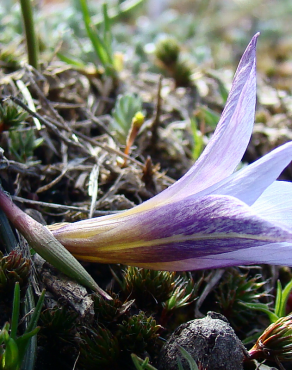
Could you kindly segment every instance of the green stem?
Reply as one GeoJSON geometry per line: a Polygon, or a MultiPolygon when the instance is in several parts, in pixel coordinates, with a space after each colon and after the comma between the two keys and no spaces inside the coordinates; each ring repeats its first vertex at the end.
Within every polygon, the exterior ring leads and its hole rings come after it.
{"type": "Polygon", "coordinates": [[[39,52],[38,44],[35,32],[35,28],[33,16],[33,11],[31,3],[31,0],[20,0],[21,7],[24,26],[26,38],[27,51],[28,55],[28,63],[32,66],[37,69],[38,67],[38,50],[39,52]]]}

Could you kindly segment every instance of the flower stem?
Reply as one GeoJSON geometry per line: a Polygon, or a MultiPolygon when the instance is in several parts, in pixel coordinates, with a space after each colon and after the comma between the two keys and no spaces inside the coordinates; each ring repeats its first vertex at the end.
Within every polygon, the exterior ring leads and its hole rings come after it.
{"type": "Polygon", "coordinates": [[[39,49],[38,47],[38,43],[35,32],[35,26],[33,16],[33,11],[32,7],[31,0],[20,0],[21,7],[24,26],[26,38],[27,51],[28,55],[28,63],[35,68],[38,69],[38,53],[39,49]]]}

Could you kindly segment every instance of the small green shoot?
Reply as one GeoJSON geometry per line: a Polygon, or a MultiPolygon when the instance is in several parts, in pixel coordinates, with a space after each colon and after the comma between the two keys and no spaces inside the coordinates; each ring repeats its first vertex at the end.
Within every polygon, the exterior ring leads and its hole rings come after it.
{"type": "Polygon", "coordinates": [[[9,130],[16,127],[25,121],[28,116],[28,114],[12,102],[6,100],[0,104],[0,133],[4,131],[9,130]]]}
{"type": "Polygon", "coordinates": [[[124,347],[125,351],[135,352],[139,355],[143,355],[144,352],[147,351],[153,347],[159,336],[159,331],[161,328],[161,326],[157,324],[155,319],[151,316],[147,316],[143,311],[140,311],[139,314],[131,316],[122,321],[118,326],[117,336],[119,340],[120,345],[124,347]]]}
{"type": "Polygon", "coordinates": [[[36,335],[40,328],[36,326],[42,308],[45,295],[45,291],[43,291],[38,301],[36,308],[31,316],[30,321],[25,331],[21,336],[17,337],[17,333],[20,307],[20,289],[18,281],[15,285],[11,324],[5,323],[2,330],[0,332],[0,351],[1,359],[0,368],[4,370],[19,370],[25,355],[29,343],[32,337],[36,335]]]}
{"type": "Polygon", "coordinates": [[[10,149],[17,161],[24,163],[28,162],[33,157],[33,153],[35,149],[39,147],[43,142],[43,138],[36,138],[34,133],[34,129],[31,129],[23,131],[18,131],[14,130],[9,132],[9,136],[11,141],[10,149]]]}
{"type": "Polygon", "coordinates": [[[134,94],[125,94],[118,96],[116,104],[113,111],[113,119],[110,124],[110,129],[116,134],[119,141],[123,144],[125,144],[132,124],[133,119],[137,113],[142,110],[142,101],[140,97],[134,94]]]}
{"type": "Polygon", "coordinates": [[[157,302],[165,302],[170,298],[174,291],[175,287],[176,273],[165,271],[159,271],[128,266],[124,272],[122,288],[124,294],[132,299],[134,299],[139,308],[144,310],[153,312],[159,308],[157,302]]]}
{"type": "Polygon", "coordinates": [[[192,303],[195,299],[199,288],[204,280],[201,278],[195,283],[192,277],[191,273],[185,273],[177,277],[174,282],[173,287],[170,298],[165,302],[162,303],[164,311],[169,313],[175,310],[188,305],[192,303]]]}
{"type": "Polygon", "coordinates": [[[137,370],[157,370],[156,368],[149,364],[149,359],[147,356],[144,360],[137,356],[138,355],[132,354],[131,353],[131,357],[134,364],[137,370]]]}

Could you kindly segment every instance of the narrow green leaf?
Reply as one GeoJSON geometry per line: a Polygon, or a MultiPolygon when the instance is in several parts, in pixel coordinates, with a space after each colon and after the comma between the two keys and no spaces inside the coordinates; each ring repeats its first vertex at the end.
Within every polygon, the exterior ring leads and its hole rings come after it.
{"type": "MultiPolygon", "coordinates": [[[[122,16],[130,12],[135,10],[138,7],[142,5],[145,0],[126,0],[124,1],[114,8],[109,9],[108,14],[108,15],[111,20],[115,20],[121,16],[122,16]]],[[[94,19],[94,24],[97,25],[101,25],[104,20],[101,15],[97,15],[94,19]]]]}
{"type": "Polygon", "coordinates": [[[140,363],[137,356],[135,354],[131,354],[131,357],[134,364],[137,370],[143,370],[141,366],[140,367],[140,363]]]}
{"type": "Polygon", "coordinates": [[[238,303],[247,308],[251,308],[250,309],[263,312],[268,315],[269,318],[271,322],[272,323],[276,322],[279,318],[276,314],[269,310],[269,309],[267,306],[267,305],[260,303],[248,303],[240,301],[238,303]]]}
{"type": "Polygon", "coordinates": [[[278,280],[277,283],[277,288],[275,304],[275,314],[279,317],[281,317],[280,312],[281,314],[282,300],[282,286],[280,280],[278,280]]]}
{"type": "Polygon", "coordinates": [[[13,306],[11,324],[11,328],[10,337],[15,340],[16,338],[18,324],[20,307],[20,289],[19,282],[16,282],[15,285],[14,291],[13,306]]]}
{"type": "MultiPolygon", "coordinates": [[[[37,346],[37,337],[35,334],[29,341],[26,348],[24,357],[22,361],[22,365],[21,370],[33,370],[34,368],[36,358],[37,346]]],[[[33,292],[31,286],[29,286],[26,293],[25,300],[23,307],[22,314],[25,315],[30,311],[35,309],[35,304],[33,292]]],[[[26,320],[25,325],[26,329],[28,324],[28,323],[26,320]]]]}
{"type": "MultiPolygon", "coordinates": [[[[6,343],[5,344],[5,351],[1,360],[2,364],[4,370],[19,370],[20,365],[19,360],[18,346],[17,345],[14,339],[10,337],[6,343]]],[[[0,365],[1,367],[1,362],[0,365]]]]}
{"type": "Polygon", "coordinates": [[[89,38],[90,38],[91,42],[96,54],[98,57],[101,63],[105,68],[108,63],[110,63],[110,59],[106,49],[106,47],[104,43],[98,35],[98,33],[91,21],[91,19],[89,11],[86,0],[80,0],[81,8],[84,22],[86,31],[89,38]]]}
{"type": "Polygon", "coordinates": [[[45,290],[43,290],[41,295],[39,298],[38,302],[32,315],[29,323],[26,328],[25,332],[21,337],[17,338],[16,342],[17,342],[19,350],[19,354],[20,364],[24,358],[28,345],[32,337],[36,335],[39,330],[36,326],[40,315],[44,300],[45,296],[45,290]]]}
{"type": "Polygon", "coordinates": [[[178,346],[181,353],[184,358],[188,361],[190,368],[190,370],[199,370],[197,365],[195,361],[192,357],[182,346],[178,346]]]}
{"type": "Polygon", "coordinates": [[[177,358],[178,370],[184,370],[182,363],[179,357],[177,358]]]}
{"type": "Polygon", "coordinates": [[[157,370],[157,369],[148,363],[149,359],[150,358],[147,358],[144,360],[139,357],[135,354],[132,353],[131,356],[133,362],[137,370],[157,370]]]}
{"type": "Polygon", "coordinates": [[[75,59],[71,57],[69,57],[59,52],[58,51],[57,55],[61,61],[65,62],[66,63],[81,69],[85,69],[86,67],[86,65],[80,61],[75,59]]]}
{"type": "Polygon", "coordinates": [[[281,313],[277,316],[282,317],[286,315],[286,308],[288,299],[292,289],[292,279],[285,287],[282,291],[282,303],[280,312],[281,313]]]}
{"type": "Polygon", "coordinates": [[[43,290],[40,296],[34,311],[32,315],[29,323],[25,331],[25,334],[30,332],[30,331],[34,330],[37,324],[37,322],[39,318],[43,304],[45,296],[45,290],[43,290]]]}
{"type": "Polygon", "coordinates": [[[39,332],[40,328],[41,327],[36,327],[35,329],[27,333],[26,333],[19,337],[15,340],[20,350],[21,350],[22,347],[25,351],[29,340],[39,332]]]}
{"type": "Polygon", "coordinates": [[[109,52],[112,52],[111,48],[112,44],[111,22],[111,21],[108,15],[108,10],[107,3],[103,3],[102,7],[103,13],[103,23],[104,33],[103,38],[105,41],[105,43],[109,52]]]}

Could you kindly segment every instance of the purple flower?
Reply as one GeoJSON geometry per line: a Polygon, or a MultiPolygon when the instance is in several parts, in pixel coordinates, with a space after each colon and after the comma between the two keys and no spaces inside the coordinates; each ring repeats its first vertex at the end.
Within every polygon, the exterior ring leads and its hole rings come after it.
{"type": "Polygon", "coordinates": [[[83,260],[110,263],[120,263],[161,270],[191,270],[244,264],[261,263],[292,265],[292,183],[275,181],[282,171],[292,160],[292,143],[285,144],[240,171],[234,172],[245,151],[251,136],[254,120],[256,96],[256,48],[257,34],[252,39],[243,55],[236,72],[226,105],[213,137],[199,159],[187,173],[173,185],[156,196],[142,204],[120,214],[86,220],[50,229],[54,236],[77,258],[83,260]]]}

